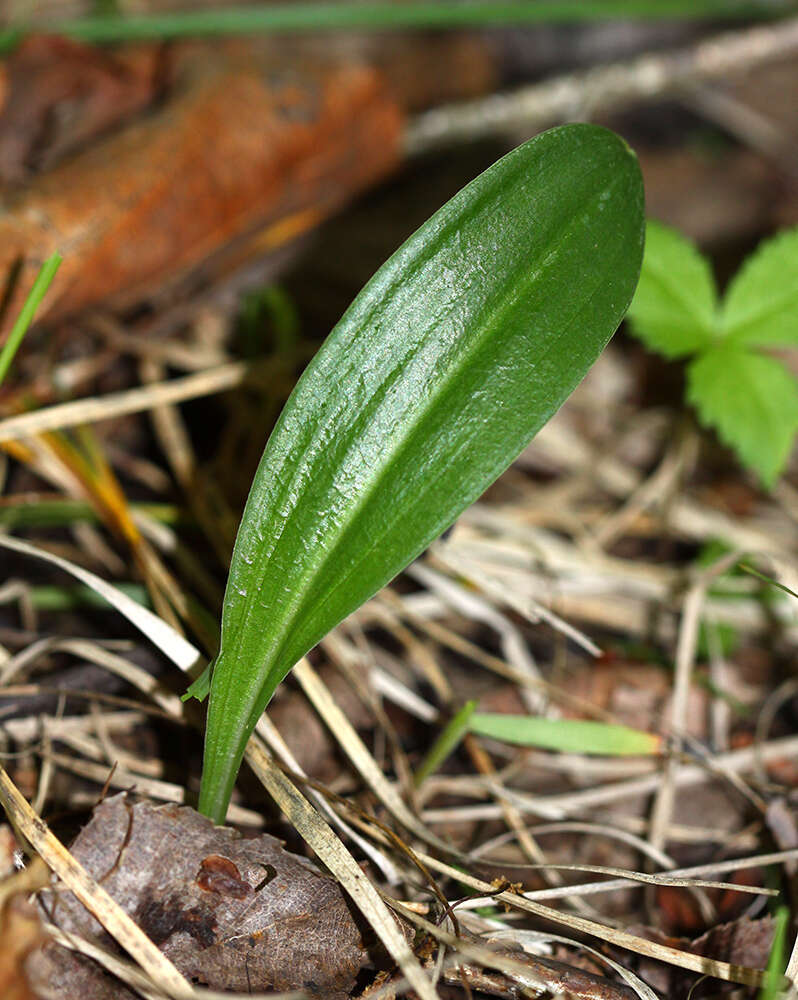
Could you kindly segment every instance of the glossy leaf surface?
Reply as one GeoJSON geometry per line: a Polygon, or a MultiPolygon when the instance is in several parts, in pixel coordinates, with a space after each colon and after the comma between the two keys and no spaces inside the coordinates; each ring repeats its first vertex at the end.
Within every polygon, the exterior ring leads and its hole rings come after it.
{"type": "Polygon", "coordinates": [[[504,157],[460,192],[407,241],[363,289],[300,379],[266,446],[239,529],[224,603],[221,646],[212,675],[200,809],[218,821],[223,817],[247,739],[279,682],[297,661],[333,627],[405,567],[502,473],[584,376],[620,322],[632,296],[639,271],[643,244],[643,189],[636,158],[621,139],[598,126],[570,124],[539,135],[504,157]]]}

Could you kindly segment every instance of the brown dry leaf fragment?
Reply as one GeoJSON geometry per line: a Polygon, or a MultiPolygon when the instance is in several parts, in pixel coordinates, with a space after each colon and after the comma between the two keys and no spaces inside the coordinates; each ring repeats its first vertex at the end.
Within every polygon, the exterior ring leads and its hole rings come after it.
{"type": "MultiPolygon", "coordinates": [[[[219,828],[190,808],[131,801],[124,793],[103,801],[71,847],[73,854],[190,980],[217,990],[253,991],[303,989],[312,995],[334,998],[346,996],[360,970],[370,964],[369,954],[340,887],[306,860],[285,851],[278,840],[266,834],[247,840],[229,828],[219,828]]],[[[87,963],[68,958],[63,963],[49,950],[46,988],[67,997],[90,991],[91,997],[119,996],[118,986],[87,963]]],[[[102,929],[70,893],[47,893],[43,903],[57,926],[107,947],[109,942],[102,929]]]]}
{"type": "Polygon", "coordinates": [[[773,922],[769,916],[761,919],[752,920],[743,918],[717,926],[687,944],[687,949],[697,954],[722,960],[735,964],[758,968],[766,968],[772,944],[774,931],[773,922]]]}
{"type": "Polygon", "coordinates": [[[400,157],[401,114],[379,71],[366,65],[317,57],[300,65],[288,45],[265,65],[256,60],[220,61],[195,78],[186,66],[179,72],[186,82],[158,112],[131,124],[39,177],[5,205],[0,222],[0,281],[4,281],[21,259],[23,266],[5,317],[16,315],[43,258],[58,249],[66,257],[39,311],[39,318],[62,316],[103,300],[119,305],[162,292],[206,262],[216,275],[246,259],[287,244],[395,167],[400,157]]]}
{"type": "MultiPolygon", "coordinates": [[[[745,918],[718,925],[699,937],[693,939],[668,937],[652,927],[631,927],[630,932],[652,941],[699,955],[746,967],[766,968],[773,939],[773,920],[769,917],[752,920],[745,918]]],[[[639,975],[656,990],[675,1000],[687,997],[699,977],[684,970],[647,958],[632,957],[629,961],[634,964],[639,975]]]]}
{"type": "Polygon", "coordinates": [[[0,911],[0,996],[5,1000],[37,1000],[37,995],[32,989],[25,967],[25,961],[29,954],[44,943],[45,937],[35,908],[19,895],[14,895],[0,911]]]}
{"type": "Polygon", "coordinates": [[[116,51],[113,55],[104,50],[55,36],[32,36],[22,42],[0,68],[2,101],[0,105],[0,180],[7,183],[23,181],[34,173],[52,166],[65,155],[152,104],[159,92],[163,49],[159,46],[135,46],[116,51]]]}

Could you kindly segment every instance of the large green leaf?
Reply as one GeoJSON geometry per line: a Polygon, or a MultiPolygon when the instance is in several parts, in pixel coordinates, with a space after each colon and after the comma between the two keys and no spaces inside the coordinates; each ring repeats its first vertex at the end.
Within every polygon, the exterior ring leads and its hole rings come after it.
{"type": "Polygon", "coordinates": [[[651,220],[647,223],[645,253],[639,282],[629,310],[628,318],[636,335],[651,349],[669,358],[683,357],[710,345],[715,336],[717,299],[716,288],[708,261],[686,238],[676,231],[651,220]]]}
{"type": "Polygon", "coordinates": [[[246,506],[235,547],[224,603],[221,646],[212,674],[200,809],[218,821],[223,816],[248,737],[280,680],[322,636],[406,566],[498,477],[577,385],[617,327],[631,299],[639,271],[643,240],[643,190],[637,159],[621,139],[596,125],[569,125],[541,134],[504,157],[460,192],[411,237],[377,273],[342,318],[300,380],[269,439],[246,506]]]}

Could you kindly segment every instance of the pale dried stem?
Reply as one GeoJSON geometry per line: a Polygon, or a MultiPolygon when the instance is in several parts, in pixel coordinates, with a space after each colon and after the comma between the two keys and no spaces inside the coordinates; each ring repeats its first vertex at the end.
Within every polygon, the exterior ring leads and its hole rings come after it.
{"type": "Polygon", "coordinates": [[[422,969],[376,889],[364,874],[355,860],[332,830],[313,807],[286,777],[274,765],[272,759],[254,736],[247,745],[246,759],[268,792],[300,835],[338,880],[368,921],[413,988],[423,1000],[436,1000],[436,991],[422,969]]]}
{"type": "Polygon", "coordinates": [[[99,397],[66,402],[0,421],[0,444],[18,440],[49,431],[60,430],[86,423],[93,423],[226,391],[241,384],[250,370],[250,366],[242,362],[235,362],[192,375],[180,377],[162,383],[135,388],[99,397]]]}
{"type": "MultiPolygon", "coordinates": [[[[644,776],[566,793],[533,797],[511,789],[505,789],[521,812],[553,820],[560,820],[583,811],[630,799],[649,795],[656,791],[661,779],[659,773],[644,776]]],[[[766,763],[798,756],[798,736],[789,736],[770,741],[757,747],[747,747],[725,753],[707,757],[704,765],[682,764],[676,770],[673,778],[675,787],[682,789],[699,786],[711,780],[719,773],[743,772],[752,769],[757,758],[766,763]]],[[[430,824],[458,822],[501,818],[500,810],[493,804],[425,810],[421,818],[430,824]]],[[[483,789],[480,798],[487,793],[483,789]]],[[[468,793],[465,787],[461,794],[468,793]]]]}
{"type": "Polygon", "coordinates": [[[707,81],[722,80],[766,63],[789,57],[798,49],[798,17],[751,28],[723,33],[684,49],[667,53],[648,53],[631,60],[564,75],[506,93],[436,108],[419,115],[407,129],[404,143],[407,155],[418,155],[434,149],[487,137],[520,132],[531,133],[549,124],[573,119],[576,114],[584,120],[600,112],[617,111],[636,103],[674,94],[682,94],[707,81]]]}

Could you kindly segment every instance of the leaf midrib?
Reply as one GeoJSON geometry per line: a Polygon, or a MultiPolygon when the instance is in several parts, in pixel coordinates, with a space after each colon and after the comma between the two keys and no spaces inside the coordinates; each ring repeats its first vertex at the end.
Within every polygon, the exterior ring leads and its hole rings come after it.
{"type": "MultiPolygon", "coordinates": [[[[570,319],[562,328],[563,334],[571,328],[575,320],[584,310],[598,292],[600,286],[596,284],[590,294],[584,298],[572,314],[570,319]]],[[[370,552],[374,551],[389,532],[399,517],[394,517],[373,541],[360,561],[364,560],[370,552]]],[[[356,570],[358,566],[352,566],[345,576],[341,577],[327,595],[326,600],[329,601],[334,593],[344,585],[356,570]]],[[[455,462],[460,452],[466,448],[478,431],[474,431],[462,444],[450,461],[449,466],[455,462]]],[[[411,435],[407,434],[400,442],[396,452],[399,453],[406,448],[411,435]]],[[[500,474],[506,464],[502,459],[502,462],[496,462],[493,470],[500,474]]],[[[387,466],[382,475],[375,478],[375,486],[387,473],[387,466]]],[[[556,346],[552,344],[549,351],[540,360],[545,360],[556,346]]]]}
{"type": "MultiPolygon", "coordinates": [[[[435,229],[433,246],[439,247],[460,226],[456,204],[449,203],[452,210],[448,219],[438,221],[437,227],[431,225],[435,216],[410,238],[411,247],[405,244],[397,250],[389,280],[382,286],[378,285],[379,294],[375,296],[374,302],[360,314],[354,313],[351,306],[337,325],[343,334],[344,323],[349,328],[356,327],[356,332],[344,341],[350,343],[360,338],[362,329],[375,324],[375,318],[385,311],[385,302],[394,294],[396,289],[417,278],[418,272],[426,266],[425,255],[416,253],[407,265],[403,259],[408,253],[413,252],[427,233],[428,228],[435,229]]],[[[271,551],[264,563],[264,569],[257,581],[259,591],[268,572],[267,565],[278,545],[296,507],[294,502],[279,527],[279,532],[274,536],[271,551]]],[[[326,418],[323,425],[310,429],[303,447],[308,447],[340,417],[339,409],[332,408],[326,418]]],[[[470,211],[475,214],[481,210],[485,203],[495,197],[495,190],[487,183],[470,205],[470,211]]],[[[254,601],[248,601],[242,622],[237,623],[242,634],[246,634],[254,608],[254,601]]],[[[312,467],[306,466],[298,481],[302,486],[313,471],[312,467]]],[[[280,506],[288,491],[284,491],[270,500],[272,505],[280,506]]],[[[422,348],[425,340],[406,351],[402,361],[422,348]]],[[[464,192],[459,192],[452,201],[457,203],[464,192]]],[[[400,371],[400,365],[397,361],[391,371],[400,371]]],[[[516,174],[523,172],[521,167],[516,166],[516,174]]],[[[224,636],[224,614],[222,631],[224,636]]]]}

